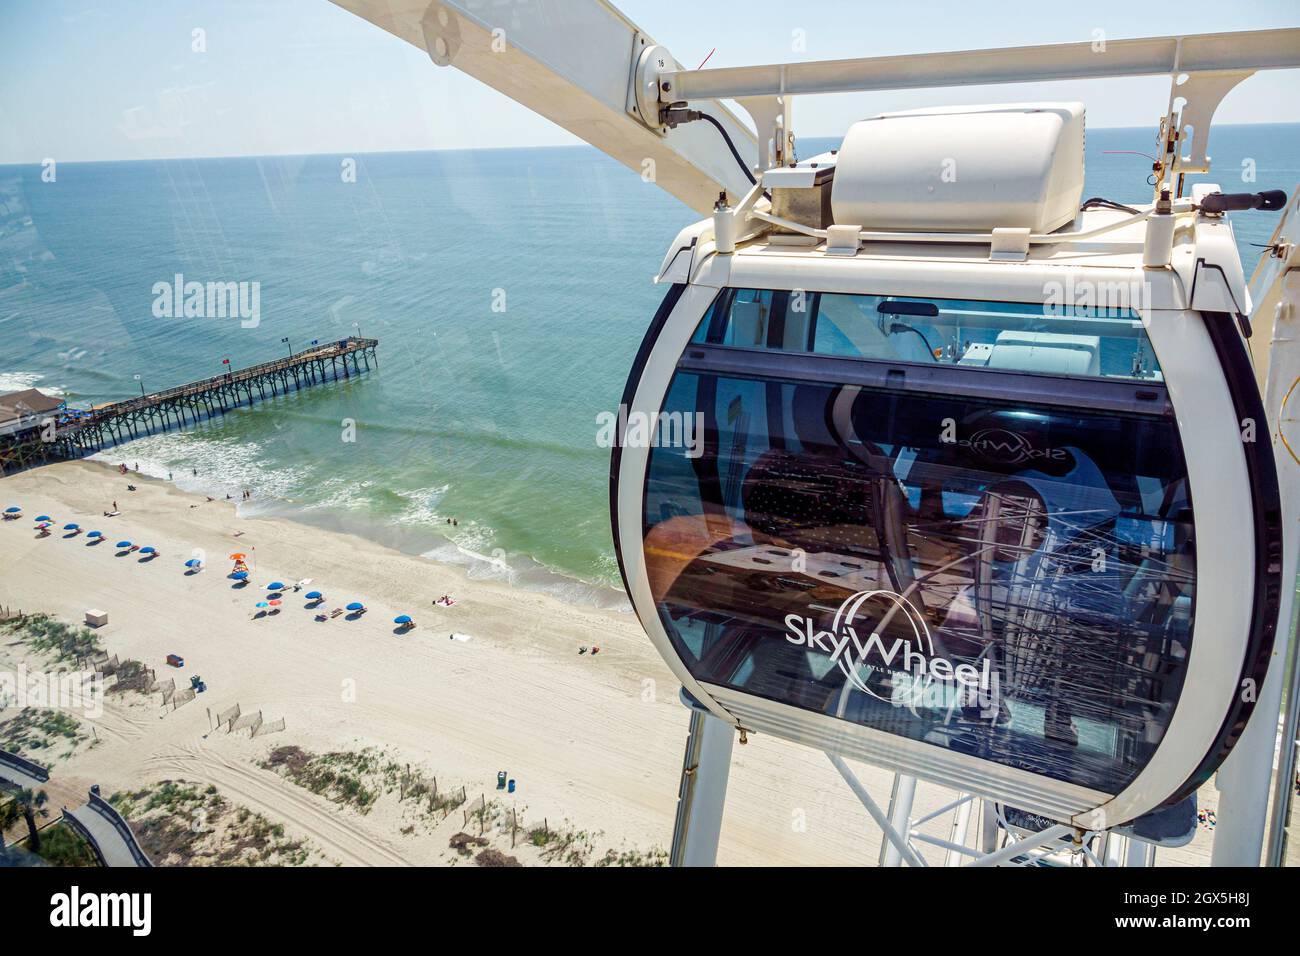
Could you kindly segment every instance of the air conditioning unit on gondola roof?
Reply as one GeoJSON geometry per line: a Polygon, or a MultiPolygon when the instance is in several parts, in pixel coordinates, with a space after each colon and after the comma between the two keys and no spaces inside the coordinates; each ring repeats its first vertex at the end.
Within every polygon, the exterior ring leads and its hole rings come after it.
{"type": "Polygon", "coordinates": [[[1073,221],[1078,210],[1084,183],[1084,106],[1076,102],[944,107],[884,114],[852,125],[838,153],[831,196],[834,223],[857,225],[868,230],[938,232],[988,232],[996,228],[1027,228],[1036,233],[1051,232],[1073,221]]]}

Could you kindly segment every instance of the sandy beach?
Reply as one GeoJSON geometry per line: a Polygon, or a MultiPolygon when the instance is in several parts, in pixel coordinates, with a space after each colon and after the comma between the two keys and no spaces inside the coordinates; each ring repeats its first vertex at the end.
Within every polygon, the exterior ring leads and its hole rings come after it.
{"type": "MultiPolygon", "coordinates": [[[[51,802],[70,802],[96,782],[108,793],[172,778],[214,784],[226,795],[310,842],[329,860],[347,865],[445,864],[455,820],[434,831],[404,832],[399,807],[382,803],[365,816],[331,802],[258,765],[274,748],[295,745],[317,753],[373,747],[436,775],[442,785],[502,799],[526,823],[563,821],[590,834],[597,851],[668,848],[688,717],[677,698],[678,686],[631,614],[565,604],[547,595],[468,578],[462,570],[280,518],[238,518],[232,501],[207,501],[161,482],[89,462],[70,461],[0,479],[3,503],[22,505],[26,517],[0,525],[0,605],[80,623],[87,608],[103,609],[110,619],[97,633],[108,653],[140,660],[184,686],[198,672],[209,690],[173,712],[138,694],[133,702],[111,699],[92,730],[99,742],[52,767],[51,802]],[[258,737],[210,731],[214,714],[235,705],[286,721],[285,731],[258,737]],[[86,536],[36,538],[30,517],[41,513],[105,532],[105,543],[89,546],[86,536]],[[313,581],[271,617],[253,618],[266,582],[313,581]],[[318,622],[303,595],[314,588],[326,594],[325,610],[360,600],[368,613],[318,622]],[[233,551],[249,554],[252,584],[239,589],[227,575],[233,551]],[[121,538],[160,549],[154,560],[116,553],[121,538]],[[500,769],[519,782],[513,796],[494,790],[500,769]],[[411,633],[396,634],[392,618],[406,612],[418,623],[411,633]],[[205,571],[187,576],[183,562],[197,553],[207,558],[205,571]],[[185,669],[175,673],[163,663],[169,652],[185,657],[185,669]],[[450,609],[431,604],[445,592],[457,599],[450,609]],[[600,655],[578,654],[582,646],[600,646],[600,655]],[[116,499],[121,515],[101,517],[116,499]]],[[[822,754],[768,737],[735,748],[719,861],[723,865],[875,864],[879,851],[879,832],[822,754]]],[[[1161,852],[1163,864],[1201,862],[1209,834],[1202,831],[1188,848],[1161,852]]],[[[882,804],[888,801],[891,774],[858,766],[862,781],[882,804]]],[[[940,807],[954,794],[923,786],[915,815],[940,807]]],[[[946,838],[946,818],[925,829],[946,838]]],[[[1214,790],[1206,787],[1201,799],[1213,807],[1214,790]]]]}

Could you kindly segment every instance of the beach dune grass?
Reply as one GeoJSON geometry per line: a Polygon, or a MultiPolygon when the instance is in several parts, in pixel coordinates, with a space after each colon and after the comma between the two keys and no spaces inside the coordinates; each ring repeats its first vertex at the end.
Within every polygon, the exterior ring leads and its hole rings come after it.
{"type": "Polygon", "coordinates": [[[37,651],[51,653],[60,661],[71,662],[102,652],[98,636],[88,628],[70,625],[46,614],[29,614],[4,622],[3,633],[16,635],[30,648],[37,651]]]}
{"type": "Polygon", "coordinates": [[[299,866],[311,863],[315,852],[308,842],[287,837],[282,824],[274,823],[247,808],[232,804],[212,785],[204,786],[183,781],[166,780],[134,791],[124,791],[113,794],[110,801],[126,819],[145,853],[158,865],[211,866],[299,866]]]}
{"type": "Polygon", "coordinates": [[[292,782],[337,804],[350,807],[363,814],[368,814],[377,801],[385,795],[394,794],[399,802],[411,804],[418,813],[437,823],[466,801],[464,788],[441,789],[435,778],[394,760],[376,748],[313,754],[296,745],[286,745],[273,749],[262,762],[263,767],[274,771],[292,782]]]}
{"type": "Polygon", "coordinates": [[[65,758],[82,742],[88,739],[77,719],[64,711],[34,707],[25,707],[15,715],[0,723],[0,748],[16,754],[48,763],[52,752],[62,745],[67,750],[52,756],[65,758]]]}

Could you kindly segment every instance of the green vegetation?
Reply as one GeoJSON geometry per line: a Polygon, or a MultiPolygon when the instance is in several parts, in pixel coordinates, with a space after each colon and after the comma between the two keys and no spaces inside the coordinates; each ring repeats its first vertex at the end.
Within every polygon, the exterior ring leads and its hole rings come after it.
{"type": "Polygon", "coordinates": [[[382,769],[372,749],[356,752],[333,752],[322,755],[313,755],[296,746],[285,746],[274,749],[261,764],[267,769],[273,770],[295,783],[338,804],[352,807],[362,814],[367,813],[383,791],[367,783],[376,776],[382,778],[382,769]]]}
{"type": "Polygon", "coordinates": [[[46,614],[32,614],[0,623],[0,633],[15,635],[30,648],[38,651],[52,653],[60,661],[74,663],[80,659],[102,652],[97,635],[87,628],[69,625],[46,614]]]}
{"type": "Polygon", "coordinates": [[[659,847],[654,847],[650,850],[645,852],[634,849],[619,851],[612,849],[608,850],[604,856],[595,862],[595,867],[667,867],[669,858],[667,851],[659,847]]]}
{"type": "Polygon", "coordinates": [[[183,781],[167,781],[135,791],[114,793],[109,802],[127,819],[141,846],[155,864],[195,866],[297,866],[310,863],[311,849],[303,841],[287,839],[283,827],[248,809],[230,804],[214,786],[201,787],[183,781]]]}
{"type": "Polygon", "coordinates": [[[48,795],[42,790],[21,789],[0,794],[0,834],[20,820],[25,822],[28,836],[24,846],[31,852],[39,854],[41,850],[41,834],[38,827],[37,818],[48,818],[49,812],[45,809],[48,801],[48,795]]]}
{"type": "Polygon", "coordinates": [[[115,694],[133,691],[143,694],[147,694],[153,681],[153,676],[145,664],[137,660],[129,659],[119,663],[115,673],[116,680],[114,684],[108,688],[107,693],[115,694]]]}
{"type": "MultiPolygon", "coordinates": [[[[64,867],[95,867],[99,865],[92,849],[79,834],[65,823],[61,821],[41,830],[39,851],[34,851],[53,866],[64,867]]],[[[24,848],[31,850],[30,841],[26,841],[24,848]]]]}
{"type": "Polygon", "coordinates": [[[89,738],[81,730],[81,725],[77,719],[66,712],[34,707],[25,707],[16,715],[0,723],[0,748],[33,759],[48,761],[69,756],[79,744],[89,738]]]}
{"type": "MultiPolygon", "coordinates": [[[[465,787],[447,790],[432,777],[394,759],[378,748],[313,754],[294,744],[274,748],[259,765],[336,804],[367,814],[380,799],[390,796],[410,811],[399,830],[402,835],[414,836],[420,823],[430,832],[443,823],[456,808],[466,809],[465,787]]],[[[461,858],[483,866],[518,866],[524,864],[506,852],[512,847],[532,845],[543,863],[564,866],[667,866],[668,854],[663,850],[609,849],[599,856],[596,847],[600,834],[578,829],[566,823],[555,829],[546,823],[527,829],[515,829],[516,821],[526,818],[526,807],[506,805],[499,799],[488,799],[480,806],[476,794],[467,815],[457,814],[453,821],[466,829],[451,836],[448,846],[461,858]]]]}
{"type": "Polygon", "coordinates": [[[335,751],[323,754],[312,754],[295,745],[276,747],[260,765],[273,770],[296,784],[337,804],[350,807],[366,815],[381,796],[395,793],[399,802],[408,804],[417,815],[439,821],[465,801],[463,788],[452,792],[439,790],[436,780],[388,758],[383,752],[374,747],[356,751],[335,751]]]}

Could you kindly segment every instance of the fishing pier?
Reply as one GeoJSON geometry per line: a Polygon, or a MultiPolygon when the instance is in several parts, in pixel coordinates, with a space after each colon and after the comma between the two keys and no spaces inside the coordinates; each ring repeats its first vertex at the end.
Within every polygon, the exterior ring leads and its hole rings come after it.
{"type": "Polygon", "coordinates": [[[377,338],[349,337],[294,353],[287,357],[84,411],[65,408],[19,416],[0,433],[0,474],[52,460],[80,457],[157,432],[189,427],[229,411],[315,385],[348,380],[377,366],[377,338]]]}

